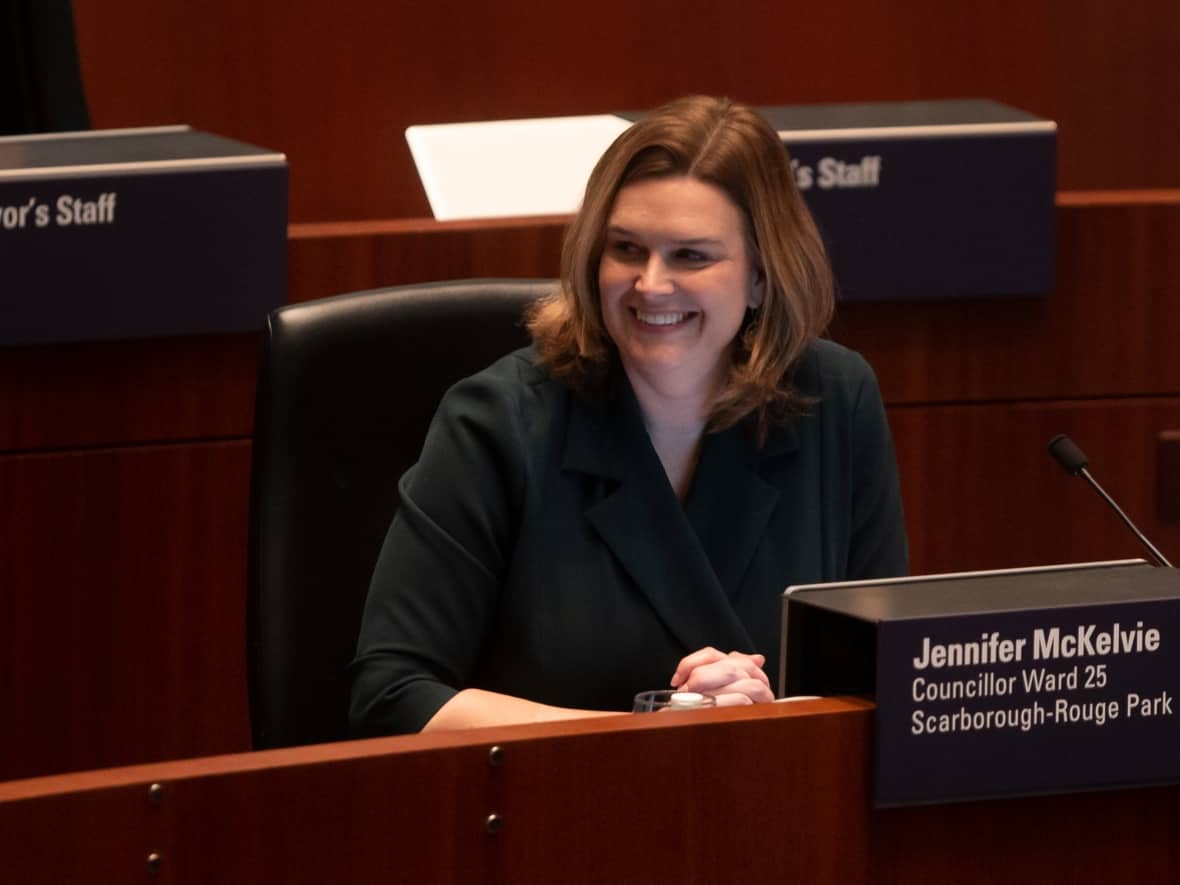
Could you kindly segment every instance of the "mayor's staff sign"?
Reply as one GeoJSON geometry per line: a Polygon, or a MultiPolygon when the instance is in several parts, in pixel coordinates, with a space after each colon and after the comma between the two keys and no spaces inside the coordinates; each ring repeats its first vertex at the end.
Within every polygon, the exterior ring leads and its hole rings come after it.
{"type": "Polygon", "coordinates": [[[877,801],[885,805],[1165,783],[1180,779],[1180,730],[1174,704],[1180,676],[1180,601],[1169,599],[1010,612],[990,612],[884,623],[878,631],[877,682],[877,801]]]}
{"type": "Polygon", "coordinates": [[[126,130],[100,130],[32,136],[0,136],[0,347],[70,342],[231,333],[261,329],[267,313],[286,299],[287,164],[284,155],[180,125],[126,130]]]}
{"type": "Polygon", "coordinates": [[[64,227],[114,223],[117,198],[117,192],[111,191],[97,195],[94,200],[68,193],[62,194],[49,201],[41,201],[35,196],[18,205],[0,205],[0,229],[11,230],[31,228],[64,227]]]}

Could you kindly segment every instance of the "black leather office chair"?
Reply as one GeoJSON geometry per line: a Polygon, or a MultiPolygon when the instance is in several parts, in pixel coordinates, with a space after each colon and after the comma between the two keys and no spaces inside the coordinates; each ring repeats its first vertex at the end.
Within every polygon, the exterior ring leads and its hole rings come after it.
{"type": "Polygon", "coordinates": [[[248,643],[250,705],[254,746],[259,749],[346,739],[349,681],[346,668],[352,658],[371,571],[397,504],[396,485],[402,473],[417,460],[428,424],[445,389],[529,340],[520,322],[524,306],[556,287],[551,280],[468,280],[375,290],[282,307],[268,317],[257,388],[251,493],[248,643]]]}

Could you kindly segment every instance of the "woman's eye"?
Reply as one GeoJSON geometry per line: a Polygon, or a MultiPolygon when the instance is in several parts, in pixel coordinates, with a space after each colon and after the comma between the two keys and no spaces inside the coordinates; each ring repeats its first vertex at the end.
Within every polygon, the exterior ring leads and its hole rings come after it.
{"type": "Polygon", "coordinates": [[[706,254],[696,250],[688,249],[684,249],[676,251],[676,258],[683,262],[691,264],[699,264],[708,262],[710,259],[706,254]]]}
{"type": "Polygon", "coordinates": [[[640,247],[635,243],[628,241],[613,241],[609,246],[611,253],[620,258],[631,258],[638,257],[641,253],[640,247]]]}

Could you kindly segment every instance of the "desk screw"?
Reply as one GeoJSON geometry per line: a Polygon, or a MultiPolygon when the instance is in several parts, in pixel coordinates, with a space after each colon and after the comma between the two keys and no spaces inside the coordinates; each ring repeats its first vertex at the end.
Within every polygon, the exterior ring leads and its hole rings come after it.
{"type": "Polygon", "coordinates": [[[487,816],[486,823],[487,832],[491,835],[496,835],[502,829],[502,818],[498,815],[493,813],[487,816]]]}
{"type": "Polygon", "coordinates": [[[149,788],[149,799],[155,804],[160,804],[163,799],[163,786],[159,783],[152,783],[149,788]]]}
{"type": "Polygon", "coordinates": [[[162,860],[160,854],[153,852],[147,857],[147,868],[150,875],[156,875],[159,871],[162,860]]]}
{"type": "Polygon", "coordinates": [[[502,747],[496,745],[490,748],[488,758],[489,764],[492,766],[499,766],[503,760],[504,753],[502,747]]]}

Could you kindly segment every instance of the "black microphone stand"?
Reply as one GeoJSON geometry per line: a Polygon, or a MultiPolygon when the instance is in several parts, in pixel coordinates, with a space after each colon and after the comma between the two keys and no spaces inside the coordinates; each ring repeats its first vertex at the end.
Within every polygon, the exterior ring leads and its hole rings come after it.
{"type": "Polygon", "coordinates": [[[1068,436],[1061,434],[1051,440],[1048,447],[1051,454],[1068,474],[1082,476],[1108,504],[1148,551],[1157,566],[1169,568],[1174,567],[1134,524],[1114,500],[1091,475],[1087,468],[1088,462],[1083,453],[1068,436]]]}

